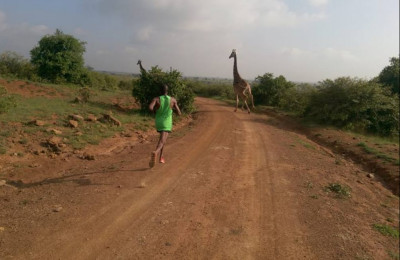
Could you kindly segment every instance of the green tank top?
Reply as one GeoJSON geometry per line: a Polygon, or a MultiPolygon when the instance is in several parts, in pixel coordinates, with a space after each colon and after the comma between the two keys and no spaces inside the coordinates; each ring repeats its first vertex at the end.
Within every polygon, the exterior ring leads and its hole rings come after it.
{"type": "Polygon", "coordinates": [[[167,95],[164,95],[159,97],[160,101],[160,107],[157,109],[156,114],[156,120],[155,118],[157,132],[158,131],[171,131],[172,129],[172,110],[170,106],[171,97],[167,95]]]}

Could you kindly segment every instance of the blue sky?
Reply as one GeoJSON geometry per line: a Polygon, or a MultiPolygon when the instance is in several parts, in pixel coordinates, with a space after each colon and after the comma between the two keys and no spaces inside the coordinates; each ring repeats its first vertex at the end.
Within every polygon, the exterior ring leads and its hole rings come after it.
{"type": "Polygon", "coordinates": [[[157,65],[166,70],[172,67],[182,72],[184,76],[223,77],[228,78],[232,77],[233,60],[228,59],[231,49],[237,49],[239,72],[243,78],[252,79],[267,72],[285,76],[288,80],[312,82],[346,76],[370,79],[378,74],[389,62],[389,58],[399,55],[399,0],[234,0],[82,0],[0,0],[0,53],[7,51],[14,51],[29,58],[29,52],[44,35],[54,33],[57,28],[87,43],[85,57],[85,63],[99,70],[116,71],[138,73],[137,59],[141,59],[145,68],[157,65]]]}

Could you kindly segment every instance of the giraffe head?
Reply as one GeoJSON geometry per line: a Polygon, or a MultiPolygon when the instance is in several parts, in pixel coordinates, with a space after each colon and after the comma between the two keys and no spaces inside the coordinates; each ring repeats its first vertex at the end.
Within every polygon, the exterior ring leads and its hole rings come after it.
{"type": "Polygon", "coordinates": [[[233,57],[236,57],[236,49],[233,49],[231,55],[230,53],[229,59],[233,57]]]}
{"type": "Polygon", "coordinates": [[[140,65],[141,64],[141,60],[139,59],[137,63],[137,65],[140,65]]]}

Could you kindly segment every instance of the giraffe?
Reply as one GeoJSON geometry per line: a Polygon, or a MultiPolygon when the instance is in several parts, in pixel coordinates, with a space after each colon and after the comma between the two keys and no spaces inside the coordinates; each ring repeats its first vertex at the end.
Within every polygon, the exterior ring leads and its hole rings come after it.
{"type": "Polygon", "coordinates": [[[137,65],[139,65],[141,73],[144,74],[145,74],[148,72],[143,68],[141,60],[139,59],[137,63],[137,65]]]}
{"type": "Polygon", "coordinates": [[[229,59],[233,57],[234,59],[234,63],[233,72],[234,80],[233,84],[234,92],[236,96],[236,107],[234,111],[236,112],[238,107],[239,101],[239,97],[241,98],[243,102],[246,106],[248,112],[250,115],[250,110],[247,103],[247,99],[248,97],[246,91],[249,95],[251,99],[252,104],[252,108],[254,108],[254,105],[253,96],[251,92],[251,87],[244,79],[243,80],[239,74],[237,67],[237,60],[236,49],[233,49],[231,54],[229,57],[229,59]]]}

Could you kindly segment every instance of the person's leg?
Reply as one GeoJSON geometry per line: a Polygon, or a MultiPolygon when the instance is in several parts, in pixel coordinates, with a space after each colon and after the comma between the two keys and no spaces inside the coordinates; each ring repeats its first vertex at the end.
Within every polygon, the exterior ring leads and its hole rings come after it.
{"type": "Polygon", "coordinates": [[[161,133],[160,131],[160,136],[159,141],[157,145],[156,150],[154,150],[151,154],[151,158],[149,164],[150,167],[154,167],[156,159],[157,159],[157,156],[160,152],[160,158],[161,158],[164,145],[165,145],[168,136],[168,132],[162,131],[161,133]]]}
{"type": "Polygon", "coordinates": [[[159,141],[157,147],[155,151],[157,154],[161,152],[162,154],[162,150],[164,146],[166,143],[166,141],[168,137],[168,132],[162,131],[164,132],[161,132],[159,141]]]}

